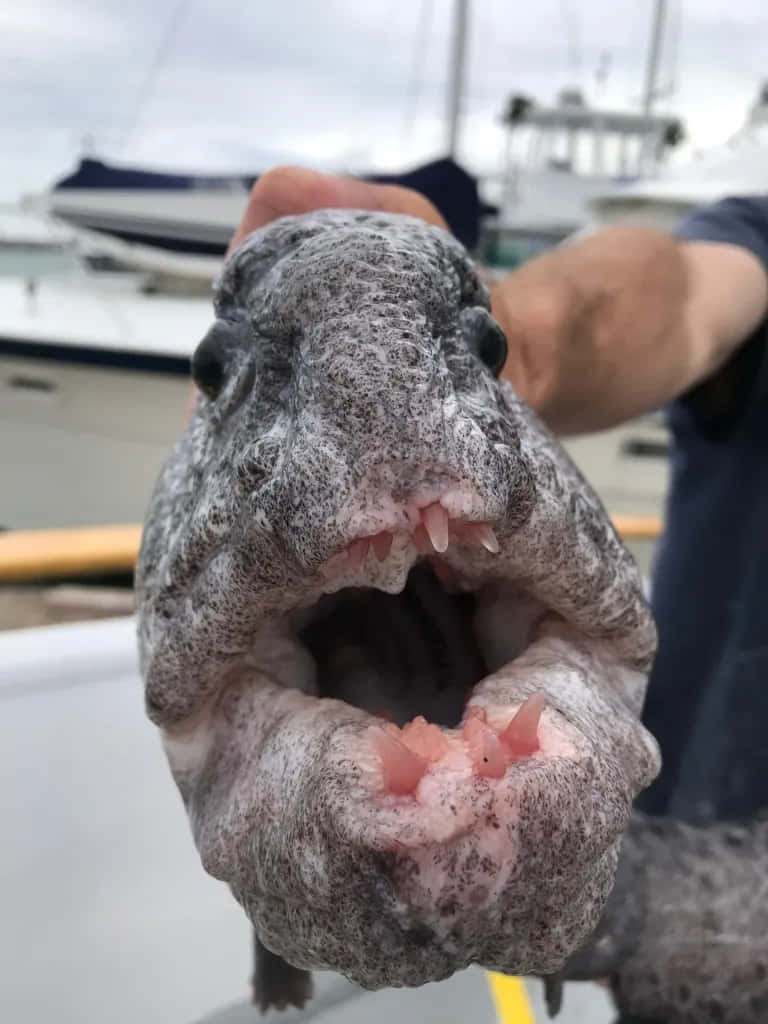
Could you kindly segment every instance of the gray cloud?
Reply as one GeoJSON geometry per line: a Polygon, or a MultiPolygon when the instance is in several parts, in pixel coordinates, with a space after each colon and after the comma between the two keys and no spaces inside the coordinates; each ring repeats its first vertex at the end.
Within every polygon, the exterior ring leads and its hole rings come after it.
{"type": "MultiPolygon", "coordinates": [[[[74,163],[84,137],[91,136],[95,150],[108,159],[195,170],[257,169],[288,158],[327,167],[402,166],[441,152],[451,1],[447,0],[331,0],[189,1],[179,9],[179,0],[40,0],[5,0],[0,15],[0,119],[5,157],[0,165],[0,197],[41,187],[74,163]],[[164,60],[148,87],[147,76],[174,12],[182,10],[164,60]],[[432,10],[427,31],[420,37],[424,3],[432,10]]],[[[542,0],[524,5],[503,0],[473,0],[462,158],[475,169],[493,168],[501,152],[497,116],[509,92],[524,91],[546,100],[575,78],[596,98],[594,73],[601,51],[610,52],[612,69],[598,96],[602,102],[623,106],[639,98],[651,3],[618,5],[609,0],[542,0]]],[[[678,89],[670,105],[687,119],[692,134],[705,144],[725,136],[738,126],[763,74],[768,12],[762,0],[688,0],[683,9],[678,50],[678,89]]]]}

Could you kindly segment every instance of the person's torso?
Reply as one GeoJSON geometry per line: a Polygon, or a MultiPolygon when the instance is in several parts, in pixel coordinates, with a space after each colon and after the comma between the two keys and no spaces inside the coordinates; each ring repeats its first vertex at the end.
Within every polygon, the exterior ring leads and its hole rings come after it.
{"type": "Polygon", "coordinates": [[[654,573],[652,602],[659,630],[659,647],[643,716],[661,744],[664,763],[661,777],[637,802],[648,813],[666,814],[696,822],[746,817],[768,806],[768,356],[765,328],[761,328],[720,372],[673,405],[669,413],[672,436],[672,474],[665,529],[654,573]]]}

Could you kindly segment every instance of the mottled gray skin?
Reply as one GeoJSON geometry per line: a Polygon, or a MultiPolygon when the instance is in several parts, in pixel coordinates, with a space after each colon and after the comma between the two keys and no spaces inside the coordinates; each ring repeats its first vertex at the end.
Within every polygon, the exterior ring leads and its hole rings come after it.
{"type": "Polygon", "coordinates": [[[656,820],[634,813],[624,839],[616,883],[598,928],[585,946],[567,964],[561,977],[577,980],[608,978],[617,1006],[632,1021],[666,1024],[761,1024],[768,1019],[768,818],[744,825],[726,824],[697,828],[670,821],[656,820]]]}
{"type": "MultiPolygon", "coordinates": [[[[265,946],[298,968],[336,970],[366,987],[422,985],[474,963],[512,973],[555,973],[595,927],[609,893],[632,799],[658,771],[658,749],[638,721],[656,637],[634,564],[615,535],[605,512],[563,451],[508,385],[497,381],[471,349],[475,333],[487,319],[488,297],[465,250],[447,233],[408,217],[353,211],[324,211],[280,220],[248,237],[228,262],[216,294],[217,332],[226,350],[226,382],[216,398],[199,397],[195,414],[162,473],[147,516],[137,578],[141,660],[149,715],[161,729],[204,867],[229,884],[265,946]],[[399,797],[383,791],[367,710],[394,701],[399,720],[467,694],[460,672],[445,695],[438,653],[407,669],[416,641],[402,643],[402,674],[387,669],[387,644],[365,641],[333,671],[322,669],[305,635],[321,610],[372,585],[388,593],[393,624],[414,594],[405,579],[416,551],[329,582],[319,568],[356,537],[407,524],[405,507],[439,498],[454,517],[491,523],[501,552],[453,544],[445,556],[478,604],[474,627],[486,677],[473,688],[471,702],[507,715],[535,690],[546,693],[542,753],[512,765],[501,780],[436,769],[427,794],[399,797]]],[[[386,624],[389,647],[398,647],[399,630],[386,624]]],[[[432,610],[424,623],[437,627],[441,612],[432,610]]]]}

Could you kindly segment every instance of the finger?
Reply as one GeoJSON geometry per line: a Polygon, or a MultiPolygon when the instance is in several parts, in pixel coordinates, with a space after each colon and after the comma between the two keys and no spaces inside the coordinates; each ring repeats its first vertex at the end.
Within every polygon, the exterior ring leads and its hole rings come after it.
{"type": "Polygon", "coordinates": [[[299,167],[280,167],[267,172],[254,185],[243,217],[229,248],[229,253],[251,232],[281,216],[305,213],[322,208],[344,208],[373,210],[412,215],[443,228],[448,226],[434,204],[418,193],[402,186],[376,184],[357,179],[331,175],[299,167]]]}

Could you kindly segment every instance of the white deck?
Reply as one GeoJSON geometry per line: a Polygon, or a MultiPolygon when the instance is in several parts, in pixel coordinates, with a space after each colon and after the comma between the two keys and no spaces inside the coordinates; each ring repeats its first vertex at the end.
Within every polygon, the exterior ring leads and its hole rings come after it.
{"type": "Polygon", "coordinates": [[[109,281],[105,274],[95,281],[84,273],[81,278],[38,279],[34,296],[29,297],[24,277],[0,277],[0,338],[16,339],[62,346],[77,346],[145,355],[188,357],[213,320],[212,299],[203,297],[139,294],[122,280],[109,281]]]}
{"type": "MultiPolygon", "coordinates": [[[[131,619],[0,633],[0,817],[3,839],[0,845],[0,1021],[23,1024],[257,1024],[259,1017],[246,1003],[250,942],[245,918],[226,888],[203,873],[192,843],[183,809],[170,777],[155,730],[144,717],[131,619]]],[[[280,1015],[274,1021],[314,1020],[317,1024],[377,1024],[395,1020],[404,1024],[492,1024],[495,1016],[483,973],[472,969],[444,983],[412,991],[361,992],[332,975],[319,978],[320,996],[303,1015],[280,1015]]],[[[593,986],[572,986],[557,1024],[607,1024],[612,1019],[604,994],[593,986]]],[[[545,1022],[538,982],[530,985],[538,1022],[545,1022]]]]}

